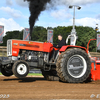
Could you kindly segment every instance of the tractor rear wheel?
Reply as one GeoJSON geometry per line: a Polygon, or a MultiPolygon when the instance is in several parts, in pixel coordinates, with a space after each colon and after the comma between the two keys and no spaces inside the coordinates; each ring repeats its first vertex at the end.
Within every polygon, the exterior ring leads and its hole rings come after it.
{"type": "Polygon", "coordinates": [[[16,61],[13,66],[12,70],[15,76],[19,78],[23,78],[27,76],[29,72],[29,66],[27,62],[22,60],[18,60],[20,61],[16,61]]]}
{"type": "Polygon", "coordinates": [[[56,70],[44,71],[43,69],[41,70],[42,74],[46,80],[51,81],[59,81],[59,76],[58,78],[56,70]]]}
{"type": "Polygon", "coordinates": [[[61,54],[58,59],[56,64],[57,68],[56,67],[57,73],[57,74],[59,77],[61,81],[66,82],[73,83],[77,83],[84,82],[89,77],[91,70],[91,64],[90,59],[88,55],[84,50],[77,48],[71,48],[73,49],[69,49],[61,54]]]}

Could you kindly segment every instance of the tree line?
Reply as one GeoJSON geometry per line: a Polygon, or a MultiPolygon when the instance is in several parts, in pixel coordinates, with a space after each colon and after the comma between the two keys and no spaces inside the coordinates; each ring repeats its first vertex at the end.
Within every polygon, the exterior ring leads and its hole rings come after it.
{"type": "MultiPolygon", "coordinates": [[[[58,43],[58,37],[57,39],[58,34],[61,34],[66,41],[67,36],[71,33],[72,27],[73,26],[64,27],[60,26],[52,28],[52,27],[45,28],[41,26],[35,26],[33,29],[32,37],[32,41],[36,41],[45,42],[47,41],[47,30],[49,29],[53,29],[54,33],[53,40],[55,45],[56,44],[58,43]]],[[[77,41],[76,45],[80,46],[87,47],[87,44],[90,39],[94,39],[96,36],[96,31],[91,27],[76,26],[76,30],[78,38],[77,41]]],[[[22,41],[23,37],[23,30],[21,31],[10,31],[6,32],[6,34],[3,38],[3,42],[4,43],[0,44],[0,46],[6,46],[7,44],[7,40],[10,39],[21,39],[22,41]]],[[[90,44],[90,51],[96,51],[96,41],[92,41],[90,44]]],[[[100,34],[99,32],[98,34],[100,34]]]]}

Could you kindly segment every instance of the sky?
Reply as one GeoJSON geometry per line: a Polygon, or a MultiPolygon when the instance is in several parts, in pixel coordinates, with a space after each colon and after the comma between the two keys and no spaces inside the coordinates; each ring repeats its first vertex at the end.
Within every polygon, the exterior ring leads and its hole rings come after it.
{"type": "MultiPolygon", "coordinates": [[[[96,24],[99,24],[99,31],[100,29],[100,0],[52,0],[52,4],[54,5],[47,4],[46,6],[46,10],[42,12],[41,13],[38,19],[35,24],[37,26],[42,26],[46,28],[49,27],[66,26],[72,26],[73,22],[73,9],[69,9],[69,5],[77,5],[82,7],[81,10],[78,10],[76,7],[76,17],[75,24],[78,26],[87,26],[95,28],[96,24]]],[[[24,0],[2,0],[0,4],[0,25],[2,25],[4,26],[4,30],[5,32],[10,31],[17,30],[21,30],[25,28],[29,28],[29,18],[30,14],[29,9],[29,3],[26,1],[25,3],[24,0]]]]}

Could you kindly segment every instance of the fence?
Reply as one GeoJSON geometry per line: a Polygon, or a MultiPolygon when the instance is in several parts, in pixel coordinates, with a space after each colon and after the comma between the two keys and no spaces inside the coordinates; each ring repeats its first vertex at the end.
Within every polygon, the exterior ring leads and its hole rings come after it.
{"type": "Polygon", "coordinates": [[[7,55],[7,47],[5,46],[0,46],[0,57],[6,57],[7,55]]]}

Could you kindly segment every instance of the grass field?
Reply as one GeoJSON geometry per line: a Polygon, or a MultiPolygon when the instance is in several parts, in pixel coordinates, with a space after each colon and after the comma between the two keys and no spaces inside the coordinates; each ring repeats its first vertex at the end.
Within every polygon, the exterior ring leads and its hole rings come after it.
{"type": "Polygon", "coordinates": [[[42,76],[42,74],[36,73],[30,73],[27,75],[32,76],[42,76]]]}
{"type": "MultiPolygon", "coordinates": [[[[34,73],[29,73],[28,76],[42,76],[42,74],[34,73]]],[[[0,73],[1,76],[3,74],[1,73],[0,73]]]]}

